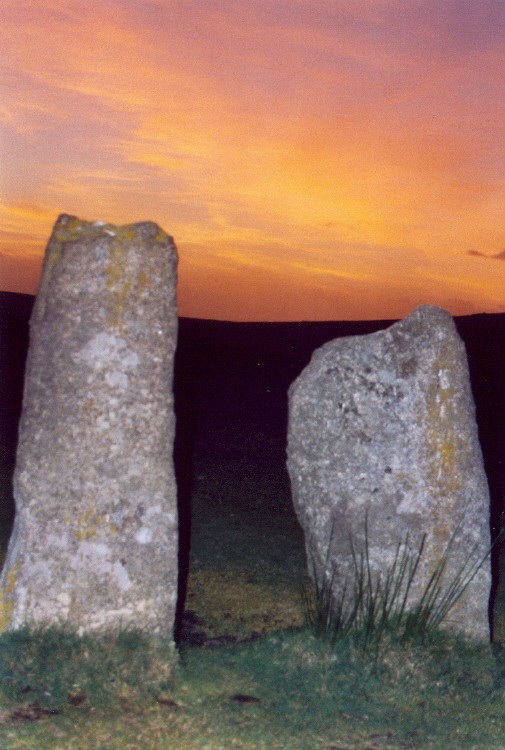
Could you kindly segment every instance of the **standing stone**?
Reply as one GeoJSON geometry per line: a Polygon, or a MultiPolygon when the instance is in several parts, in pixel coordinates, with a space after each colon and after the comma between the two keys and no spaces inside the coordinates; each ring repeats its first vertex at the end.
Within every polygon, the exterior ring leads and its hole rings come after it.
{"type": "MultiPolygon", "coordinates": [[[[426,542],[409,603],[415,604],[452,539],[444,581],[448,585],[464,564],[484,559],[490,547],[489,495],[479,442],[465,349],[449,313],[436,307],[423,306],[386,330],[368,335],[336,339],[318,349],[289,392],[288,465],[296,514],[304,531],[309,565],[320,582],[325,572],[336,570],[335,591],[337,600],[347,583],[347,591],[352,591],[353,567],[350,538],[358,555],[364,552],[366,523],[371,570],[375,577],[391,567],[398,544],[402,544],[409,533],[409,545],[415,553],[425,532],[426,542]]],[[[488,605],[491,582],[490,563],[487,559],[443,625],[477,639],[489,639],[488,605]]]]}
{"type": "Polygon", "coordinates": [[[41,281],[30,323],[30,339],[14,486],[16,518],[0,586],[0,629],[14,629],[23,625],[61,624],[81,632],[141,628],[147,633],[172,636],[177,592],[177,517],[176,488],[172,456],[175,425],[172,389],[173,363],[177,332],[176,285],[177,252],[172,240],[156,224],[148,222],[119,227],[101,222],[88,223],[67,215],[59,216],[46,252],[41,281]]]}

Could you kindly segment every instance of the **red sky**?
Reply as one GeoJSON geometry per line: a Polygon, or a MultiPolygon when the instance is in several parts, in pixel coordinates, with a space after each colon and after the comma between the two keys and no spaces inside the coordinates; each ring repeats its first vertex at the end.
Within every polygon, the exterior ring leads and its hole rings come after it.
{"type": "Polygon", "coordinates": [[[399,318],[421,303],[439,304],[454,313],[505,312],[505,3],[501,0],[157,0],[2,0],[0,11],[0,289],[35,293],[44,248],[59,213],[121,224],[153,219],[174,237],[179,250],[179,313],[186,316],[236,320],[267,320],[399,318]]]}

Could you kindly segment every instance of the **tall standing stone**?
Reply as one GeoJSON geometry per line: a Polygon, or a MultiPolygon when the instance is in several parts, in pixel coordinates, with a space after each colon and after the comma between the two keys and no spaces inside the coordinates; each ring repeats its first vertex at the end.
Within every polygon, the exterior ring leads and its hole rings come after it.
{"type": "MultiPolygon", "coordinates": [[[[352,589],[354,570],[350,541],[352,537],[356,554],[364,552],[366,523],[371,570],[375,577],[390,569],[398,545],[404,542],[408,533],[413,555],[426,532],[425,546],[409,604],[415,604],[451,542],[444,582],[449,585],[463,565],[484,559],[490,547],[489,495],[479,442],[465,349],[449,313],[436,307],[422,306],[389,329],[368,335],[334,340],[318,349],[289,392],[288,463],[294,506],[305,535],[308,560],[320,582],[325,571],[336,570],[335,598],[352,589]]],[[[490,564],[487,558],[455,608],[449,614],[444,626],[478,639],[489,639],[488,606],[491,581],[490,564]]]]}
{"type": "Polygon", "coordinates": [[[177,333],[176,282],[177,252],[172,240],[156,224],[148,222],[119,227],[101,222],[88,223],[67,215],[59,216],[47,248],[40,285],[30,323],[30,341],[14,484],[16,516],[0,587],[0,629],[14,629],[22,625],[64,624],[81,632],[136,627],[152,634],[172,635],[177,591],[177,517],[176,488],[172,456],[175,426],[172,389],[173,364],[177,333]]]}

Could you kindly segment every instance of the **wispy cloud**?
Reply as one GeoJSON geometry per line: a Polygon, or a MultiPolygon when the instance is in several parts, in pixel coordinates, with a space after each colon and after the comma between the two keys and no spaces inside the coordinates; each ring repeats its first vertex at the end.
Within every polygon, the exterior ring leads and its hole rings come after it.
{"type": "Polygon", "coordinates": [[[505,250],[502,251],[496,254],[486,254],[476,250],[472,249],[466,253],[471,256],[483,258],[491,260],[500,260],[505,261],[505,250]]]}

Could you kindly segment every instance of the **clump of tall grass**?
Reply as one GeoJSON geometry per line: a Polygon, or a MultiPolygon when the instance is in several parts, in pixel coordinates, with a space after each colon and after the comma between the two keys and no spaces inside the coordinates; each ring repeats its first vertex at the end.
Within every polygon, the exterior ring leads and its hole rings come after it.
{"type": "Polygon", "coordinates": [[[350,537],[353,578],[351,586],[346,585],[337,590],[339,574],[338,567],[330,561],[331,537],[326,557],[325,569],[319,576],[313,559],[311,569],[312,591],[305,586],[302,591],[307,620],[315,637],[326,641],[333,647],[340,640],[349,638],[364,652],[373,651],[378,654],[385,639],[389,642],[419,644],[425,642],[439,631],[441,625],[458,602],[490,554],[490,550],[482,557],[475,559],[476,545],[450,579],[446,582],[446,573],[459,527],[455,530],[415,604],[411,605],[411,596],[425,548],[427,534],[423,535],[417,547],[411,548],[409,533],[398,543],[391,565],[378,574],[372,572],[367,518],[365,518],[364,547],[357,553],[354,539],[350,537]]]}

